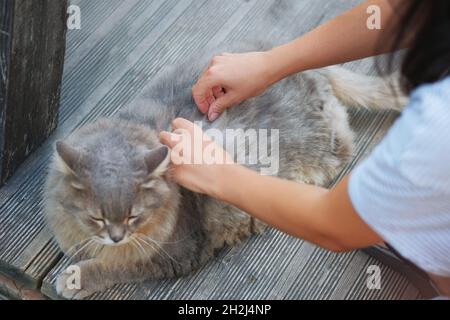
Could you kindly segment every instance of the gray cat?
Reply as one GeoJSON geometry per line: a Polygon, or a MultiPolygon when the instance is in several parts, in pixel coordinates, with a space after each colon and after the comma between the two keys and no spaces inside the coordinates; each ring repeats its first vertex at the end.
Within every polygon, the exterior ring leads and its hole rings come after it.
{"type": "MultiPolygon", "coordinates": [[[[97,121],[78,130],[63,142],[58,142],[47,180],[45,196],[47,220],[62,250],[74,259],[81,272],[81,288],[69,289],[66,284],[69,274],[63,273],[57,278],[57,292],[64,298],[80,299],[119,283],[136,282],[152,279],[184,276],[202,266],[222,247],[235,244],[250,235],[264,230],[264,224],[232,206],[181,188],[170,179],[168,149],[160,144],[157,137],[161,130],[170,130],[170,122],[178,117],[201,122],[204,129],[279,129],[279,168],[277,175],[282,178],[324,186],[335,177],[352,156],[353,138],[344,105],[361,106],[379,109],[396,109],[405,103],[395,100],[391,87],[384,79],[362,76],[337,67],[301,73],[279,82],[262,95],[231,109],[216,122],[210,124],[197,109],[191,95],[192,87],[211,57],[209,54],[167,69],[150,84],[140,99],[114,117],[97,121]]],[[[262,48],[258,45],[246,50],[226,50],[235,52],[262,48]]],[[[259,170],[261,165],[250,164],[250,169],[259,170]]],[[[247,153],[247,148],[240,148],[237,153],[247,153]]],[[[248,146],[257,142],[249,138],[248,146]]]]}

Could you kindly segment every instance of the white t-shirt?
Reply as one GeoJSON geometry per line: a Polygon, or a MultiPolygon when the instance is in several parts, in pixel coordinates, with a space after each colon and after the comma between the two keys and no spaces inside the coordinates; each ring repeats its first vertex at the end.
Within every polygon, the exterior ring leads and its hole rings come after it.
{"type": "Polygon", "coordinates": [[[423,85],[413,92],[410,104],[399,118],[381,143],[374,151],[350,176],[349,193],[354,207],[364,221],[403,256],[427,272],[440,276],[450,277],[450,78],[429,85],[423,85]]]}

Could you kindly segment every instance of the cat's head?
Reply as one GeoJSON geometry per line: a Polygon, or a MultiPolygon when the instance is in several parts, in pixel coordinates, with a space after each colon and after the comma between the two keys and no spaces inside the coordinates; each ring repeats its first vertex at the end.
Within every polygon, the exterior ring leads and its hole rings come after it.
{"type": "Polygon", "coordinates": [[[75,220],[88,237],[93,237],[100,243],[104,245],[122,245],[127,243],[135,236],[151,232],[153,224],[157,226],[163,218],[165,208],[171,200],[174,191],[173,184],[166,177],[170,157],[168,147],[160,146],[151,150],[141,147],[129,146],[128,148],[111,146],[94,148],[89,150],[76,147],[64,142],[58,142],[56,146],[56,170],[62,175],[61,182],[58,186],[59,201],[66,213],[72,215],[75,220]]]}

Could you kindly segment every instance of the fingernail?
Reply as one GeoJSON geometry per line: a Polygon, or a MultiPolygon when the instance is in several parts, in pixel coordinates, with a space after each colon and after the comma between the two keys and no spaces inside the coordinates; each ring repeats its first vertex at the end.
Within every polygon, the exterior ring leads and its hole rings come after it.
{"type": "Polygon", "coordinates": [[[210,122],[211,121],[214,121],[218,118],[220,114],[216,112],[213,112],[209,117],[210,122]]]}
{"type": "Polygon", "coordinates": [[[213,104],[215,102],[215,98],[213,97],[209,97],[207,101],[208,101],[209,105],[213,104]]]}

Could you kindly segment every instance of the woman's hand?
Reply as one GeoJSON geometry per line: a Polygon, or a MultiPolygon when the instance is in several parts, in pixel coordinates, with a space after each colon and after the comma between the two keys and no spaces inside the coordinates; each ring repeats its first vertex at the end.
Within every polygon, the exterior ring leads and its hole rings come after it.
{"type": "Polygon", "coordinates": [[[220,189],[219,184],[223,179],[221,175],[225,166],[229,167],[235,165],[230,156],[225,150],[204,133],[200,127],[187,120],[179,118],[172,122],[173,133],[165,132],[160,133],[160,141],[171,149],[170,153],[172,165],[171,171],[176,182],[182,186],[192,191],[209,195],[218,198],[220,189]]]}
{"type": "Polygon", "coordinates": [[[257,96],[264,92],[270,85],[277,81],[275,74],[275,66],[270,52],[250,52],[252,53],[234,54],[225,53],[213,58],[208,68],[201,77],[193,88],[193,96],[196,103],[201,112],[208,115],[209,121],[215,121],[225,109],[230,108],[242,102],[247,99],[257,96]]]}

